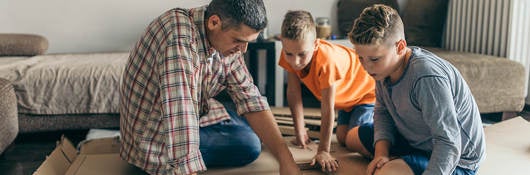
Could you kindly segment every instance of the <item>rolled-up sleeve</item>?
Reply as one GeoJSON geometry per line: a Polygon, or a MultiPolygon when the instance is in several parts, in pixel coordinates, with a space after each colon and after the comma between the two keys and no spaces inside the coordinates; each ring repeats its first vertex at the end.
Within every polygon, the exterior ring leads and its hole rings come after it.
{"type": "Polygon", "coordinates": [[[230,64],[227,74],[227,90],[231,97],[234,101],[236,105],[238,114],[241,115],[245,113],[261,111],[270,109],[266,98],[261,95],[258,88],[253,82],[253,80],[246,66],[242,56],[238,56],[230,64]]]}

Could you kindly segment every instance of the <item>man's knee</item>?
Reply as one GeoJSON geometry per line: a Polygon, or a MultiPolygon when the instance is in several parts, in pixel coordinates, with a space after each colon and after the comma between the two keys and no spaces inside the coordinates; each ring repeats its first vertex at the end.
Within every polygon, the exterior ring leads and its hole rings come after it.
{"type": "Polygon", "coordinates": [[[258,158],[261,152],[261,145],[249,144],[250,145],[246,145],[240,150],[242,151],[241,162],[241,166],[244,165],[250,164],[251,163],[258,158]]]}
{"type": "Polygon", "coordinates": [[[235,146],[234,152],[237,152],[237,156],[233,157],[241,159],[237,161],[240,163],[236,166],[240,166],[248,164],[252,162],[258,158],[260,154],[262,149],[261,146],[261,142],[260,140],[255,133],[251,133],[249,132],[248,134],[244,134],[237,138],[239,141],[233,143],[238,143],[235,146]]]}

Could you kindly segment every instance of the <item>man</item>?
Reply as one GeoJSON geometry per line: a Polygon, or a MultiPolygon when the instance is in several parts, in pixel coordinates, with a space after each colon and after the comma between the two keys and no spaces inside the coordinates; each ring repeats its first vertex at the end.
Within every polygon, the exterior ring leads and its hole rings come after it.
{"type": "Polygon", "coordinates": [[[256,39],[260,31],[266,27],[267,22],[264,4],[259,0],[212,0],[207,7],[184,9],[176,8],[168,11],[157,18],[149,25],[145,33],[131,52],[124,74],[121,90],[121,123],[122,147],[120,155],[123,159],[150,174],[193,174],[206,170],[206,166],[239,166],[247,164],[255,160],[261,151],[261,139],[280,162],[280,174],[301,174],[282,138],[265,98],[261,96],[244,63],[242,53],[246,51],[248,42],[256,39]],[[237,113],[246,117],[242,118],[213,98],[225,88],[237,106],[237,113]]]}

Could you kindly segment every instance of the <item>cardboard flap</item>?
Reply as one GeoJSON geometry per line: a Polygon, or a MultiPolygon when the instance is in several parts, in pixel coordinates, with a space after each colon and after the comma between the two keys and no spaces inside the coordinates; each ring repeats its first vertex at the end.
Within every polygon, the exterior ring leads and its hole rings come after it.
{"type": "Polygon", "coordinates": [[[120,149],[120,142],[119,137],[114,137],[110,138],[104,138],[85,141],[80,147],[80,154],[106,154],[119,153],[120,149]]]}
{"type": "Polygon", "coordinates": [[[69,167],[76,158],[77,156],[77,151],[71,142],[66,137],[62,136],[60,141],[58,141],[56,147],[43,163],[33,174],[36,175],[64,175],[69,167]]]}

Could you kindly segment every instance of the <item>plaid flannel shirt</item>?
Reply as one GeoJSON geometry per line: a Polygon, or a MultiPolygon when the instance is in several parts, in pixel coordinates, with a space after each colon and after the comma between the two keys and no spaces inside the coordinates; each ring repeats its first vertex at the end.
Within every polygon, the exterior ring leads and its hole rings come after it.
{"type": "Polygon", "coordinates": [[[206,170],[199,148],[199,127],[211,125],[230,118],[223,105],[212,98],[225,88],[235,103],[239,114],[256,111],[261,111],[269,109],[266,99],[261,96],[250,75],[245,65],[243,55],[237,54],[227,57],[222,56],[210,46],[205,33],[205,7],[189,9],[181,9],[177,8],[167,11],[150,23],[144,34],[131,52],[124,72],[122,85],[120,91],[121,95],[120,104],[120,124],[122,140],[121,157],[130,163],[139,167],[151,174],[187,174],[206,170]]]}

